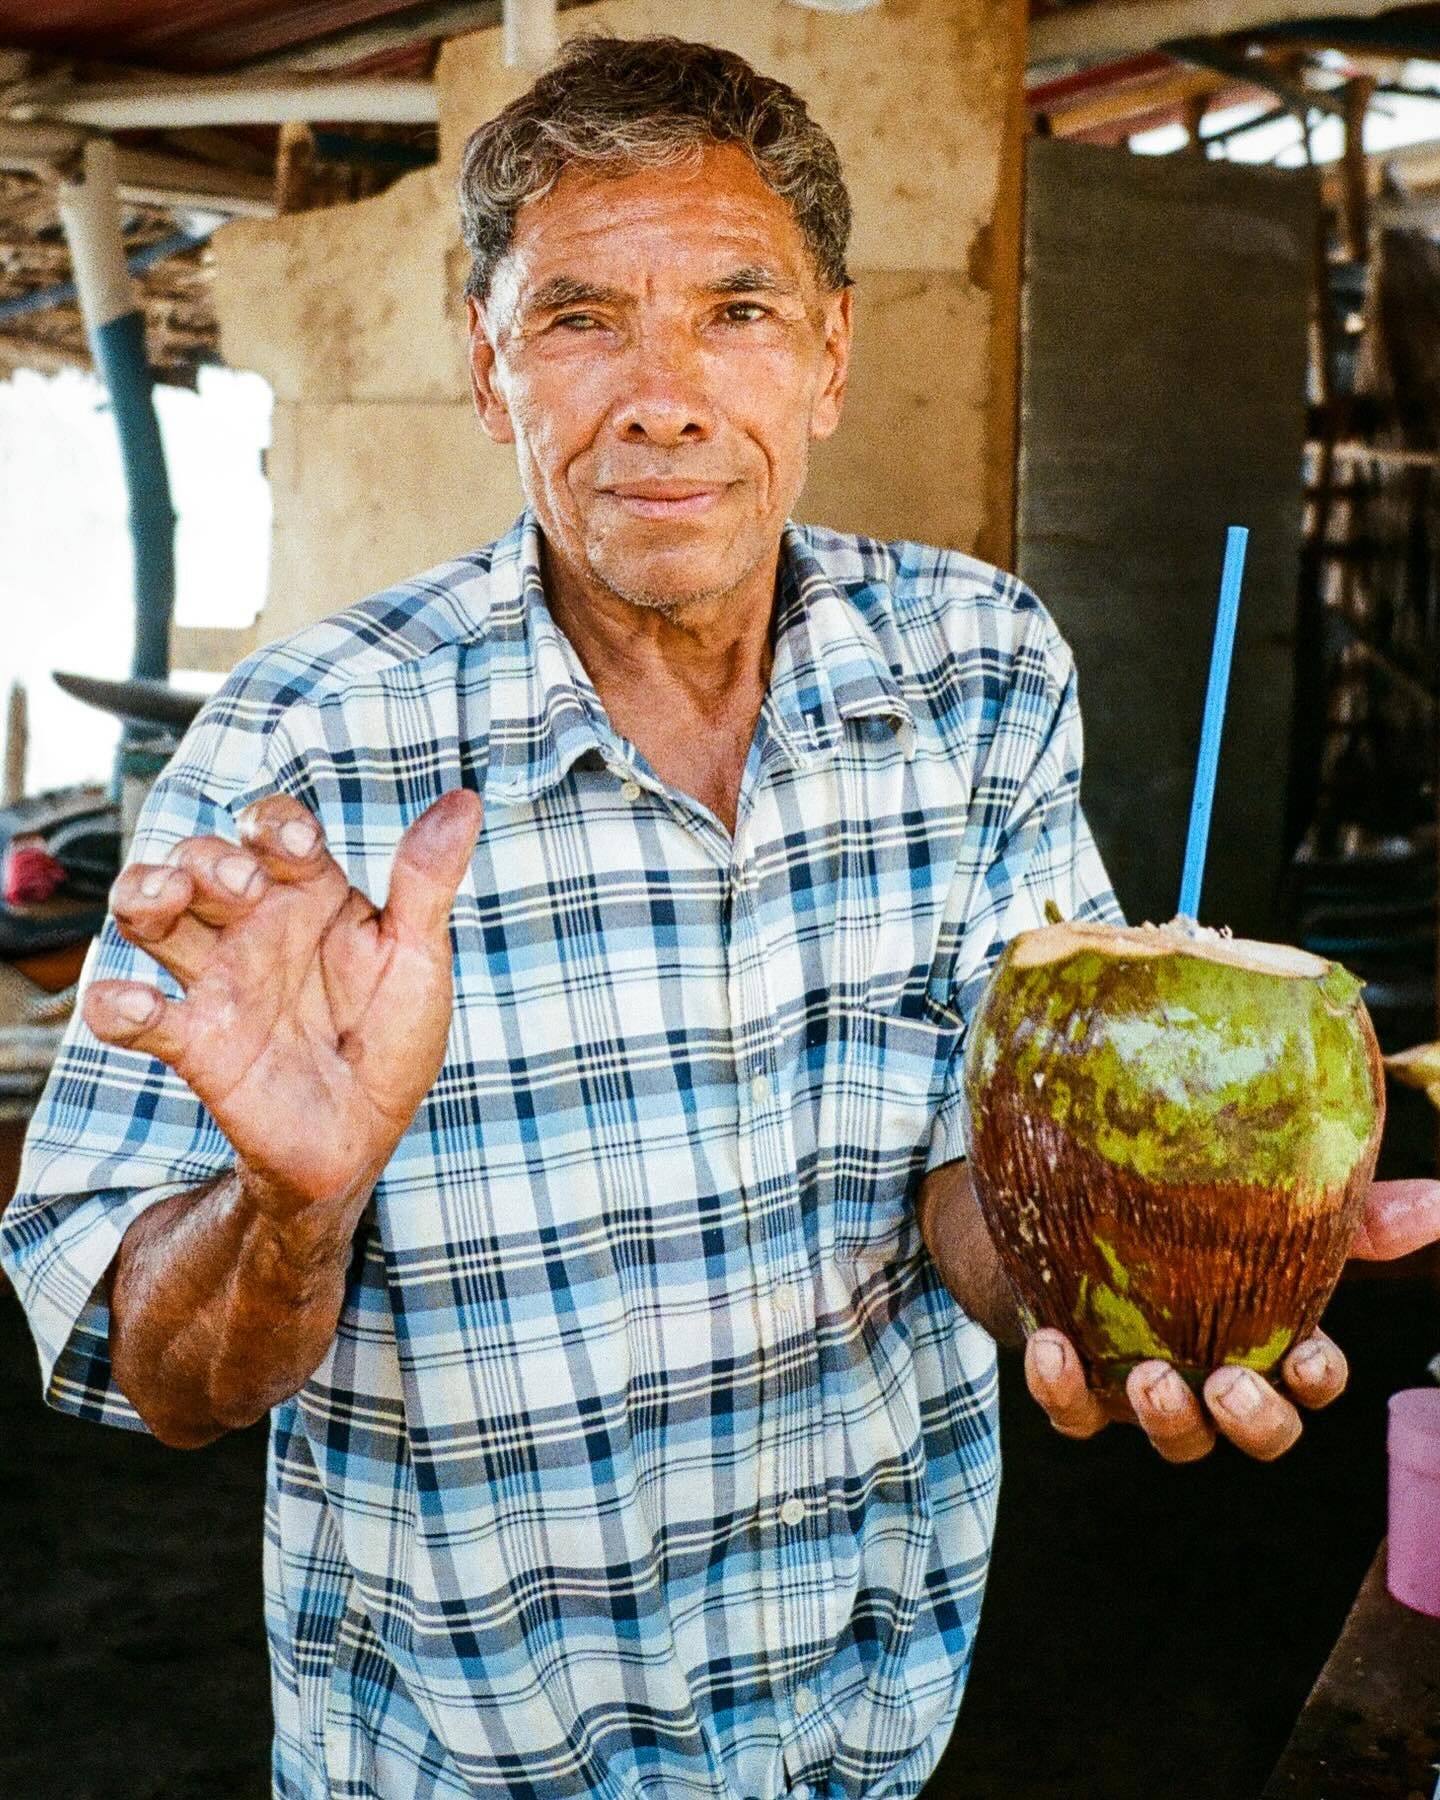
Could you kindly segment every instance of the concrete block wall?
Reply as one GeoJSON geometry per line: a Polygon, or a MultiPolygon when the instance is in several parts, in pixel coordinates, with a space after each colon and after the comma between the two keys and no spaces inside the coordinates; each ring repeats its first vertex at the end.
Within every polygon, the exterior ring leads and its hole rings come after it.
{"type": "MultiPolygon", "coordinates": [[[[841,528],[952,545],[1004,562],[1010,555],[1013,482],[1023,10],[1016,0],[892,0],[860,15],[823,15],[781,0],[612,0],[563,17],[563,26],[637,35],[659,32],[725,44],[796,87],[837,142],[856,208],[850,267],[857,280],[857,345],[846,417],[836,438],[817,448],[799,514],[841,528]]],[[[225,360],[266,376],[278,402],[269,466],[276,516],[269,599],[257,631],[262,642],[505,530],[523,504],[509,448],[488,444],[470,410],[460,293],[467,264],[455,221],[454,176],[467,134],[525,87],[530,77],[503,67],[498,30],[451,40],[438,63],[441,160],[369,201],[275,220],[237,222],[217,235],[217,301],[225,360]]]]}

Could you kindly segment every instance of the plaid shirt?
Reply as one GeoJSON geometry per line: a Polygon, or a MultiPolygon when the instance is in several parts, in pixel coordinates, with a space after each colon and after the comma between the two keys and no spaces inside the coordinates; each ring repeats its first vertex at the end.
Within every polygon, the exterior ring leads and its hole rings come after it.
{"type": "MultiPolygon", "coordinates": [[[[449,1795],[747,1800],[917,1794],[949,1738],[973,1649],[998,1489],[994,1345],[946,1291],[918,1233],[914,1201],[924,1170],[965,1154],[960,1052],[967,1020],[999,949],[1054,897],[1069,916],[1120,916],[1079,809],[1080,727],[1071,657],[1042,607],[1013,578],[952,552],[791,527],[785,532],[771,681],[743,777],[735,838],[618,735],[542,597],[537,526],[527,514],[507,537],[257,653],[209,703],[148,800],[132,854],[150,862],[191,833],[234,835],[238,809],[278,789],[311,807],[352,881],[379,900],[398,834],[430,801],[461,782],[484,792],[485,829],[452,916],[457,998],[443,1070],[389,1164],[359,1230],[337,1338],[311,1379],[272,1415],[265,1576],[276,1724],[274,1791],[288,1800],[449,1795]]],[[[30,1314],[49,1400],[82,1416],[138,1425],[110,1374],[103,1276],[129,1223],[146,1207],[227,1167],[229,1147],[190,1091],[155,1060],[100,1045],[76,1018],[40,1107],[4,1232],[4,1261],[30,1314]]],[[[172,983],[107,925],[87,973],[172,983]]]]}

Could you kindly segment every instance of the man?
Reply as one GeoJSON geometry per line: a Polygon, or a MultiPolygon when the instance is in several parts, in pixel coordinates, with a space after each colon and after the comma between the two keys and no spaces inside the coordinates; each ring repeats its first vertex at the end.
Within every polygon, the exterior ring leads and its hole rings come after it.
{"type": "MultiPolygon", "coordinates": [[[[997,1481],[994,1345],[1019,1331],[965,1174],[959,1057],[967,1017],[1000,946],[1054,898],[1071,917],[1119,916],[1079,810],[1080,727],[1070,657],[1040,605],[1011,578],[956,554],[790,526],[810,446],[839,423],[851,337],[847,202],[833,148],[790,91],[705,46],[587,39],[470,143],[462,175],[475,399],[486,432],[515,446],[529,509],[510,536],[250,658],[207,709],[151,797],[70,1037],[36,1122],[5,1239],[54,1403],[193,1446],[273,1412],[266,1573],[281,1797],[915,1795],[951,1733],[979,1616],[997,1481]]],[[[1151,1362],[1131,1377],[1133,1413],[1167,1458],[1202,1455],[1218,1429],[1255,1455],[1277,1455],[1299,1430],[1294,1405],[1243,1369],[1216,1372],[1201,1409],[1172,1369],[1151,1362]]],[[[1104,1422],[1063,1337],[1035,1334],[1027,1375],[1060,1430],[1085,1436],[1104,1422]]],[[[1440,1230],[1434,1192],[1419,1183],[1376,1200],[1367,1248],[1397,1251],[1440,1230]]],[[[1285,1365],[1293,1396],[1320,1405],[1344,1384],[1340,1352],[1317,1336],[1285,1365]]]]}

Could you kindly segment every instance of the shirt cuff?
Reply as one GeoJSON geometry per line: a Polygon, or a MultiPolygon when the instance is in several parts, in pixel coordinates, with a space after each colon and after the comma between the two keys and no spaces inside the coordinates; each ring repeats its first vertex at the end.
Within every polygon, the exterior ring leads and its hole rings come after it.
{"type": "Polygon", "coordinates": [[[927,1174],[944,1163],[966,1160],[969,1154],[969,1121],[963,1088],[958,1085],[945,1094],[932,1124],[925,1170],[927,1174]]]}
{"type": "Polygon", "coordinates": [[[95,1193],[68,1209],[58,1224],[52,1209],[41,1204],[19,1220],[6,1220],[4,1264],[28,1317],[38,1352],[45,1400],[56,1409],[96,1421],[142,1431],[148,1429],[133,1406],[114,1383],[109,1352],[110,1312],[103,1279],[130,1224],[150,1207],[193,1186],[194,1182],[180,1182],[139,1190],[112,1190],[95,1193]]]}

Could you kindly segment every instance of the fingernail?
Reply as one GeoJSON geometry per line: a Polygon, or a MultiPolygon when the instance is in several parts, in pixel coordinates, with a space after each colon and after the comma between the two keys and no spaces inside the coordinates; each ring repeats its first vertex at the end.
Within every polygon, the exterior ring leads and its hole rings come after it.
{"type": "Polygon", "coordinates": [[[227,890],[238,896],[244,894],[250,887],[256,873],[256,867],[247,857],[237,855],[223,857],[216,866],[216,877],[227,890]]]}
{"type": "Polygon", "coordinates": [[[155,1008],[153,998],[145,993],[132,990],[124,990],[112,996],[112,1007],[124,1018],[136,1024],[143,1023],[150,1018],[155,1008]]]}
{"type": "Polygon", "coordinates": [[[1311,1379],[1320,1378],[1326,1371],[1329,1359],[1325,1345],[1313,1344],[1295,1352],[1290,1364],[1292,1372],[1301,1373],[1311,1379]]]}
{"type": "Polygon", "coordinates": [[[149,899],[156,898],[168,884],[170,877],[170,871],[162,869],[151,869],[141,880],[139,890],[142,896],[149,899]]]}
{"type": "Polygon", "coordinates": [[[1065,1366],[1064,1353],[1058,1345],[1049,1339],[1040,1339],[1034,1343],[1032,1351],[1032,1367],[1041,1380],[1049,1383],[1057,1380],[1062,1376],[1065,1366]]]}
{"type": "Polygon", "coordinates": [[[1145,1397],[1148,1403],[1164,1416],[1175,1416],[1185,1407],[1187,1393],[1186,1386],[1178,1374],[1171,1370],[1159,1376],[1145,1389],[1145,1397]]]}
{"type": "Polygon", "coordinates": [[[297,820],[288,821],[279,831],[280,844],[290,855],[300,858],[307,856],[314,848],[319,834],[313,825],[297,820]]]}
{"type": "Polygon", "coordinates": [[[1237,1369],[1225,1385],[1212,1391],[1212,1399],[1234,1417],[1243,1419],[1252,1416],[1262,1405],[1262,1395],[1259,1382],[1249,1370],[1237,1369]]]}

